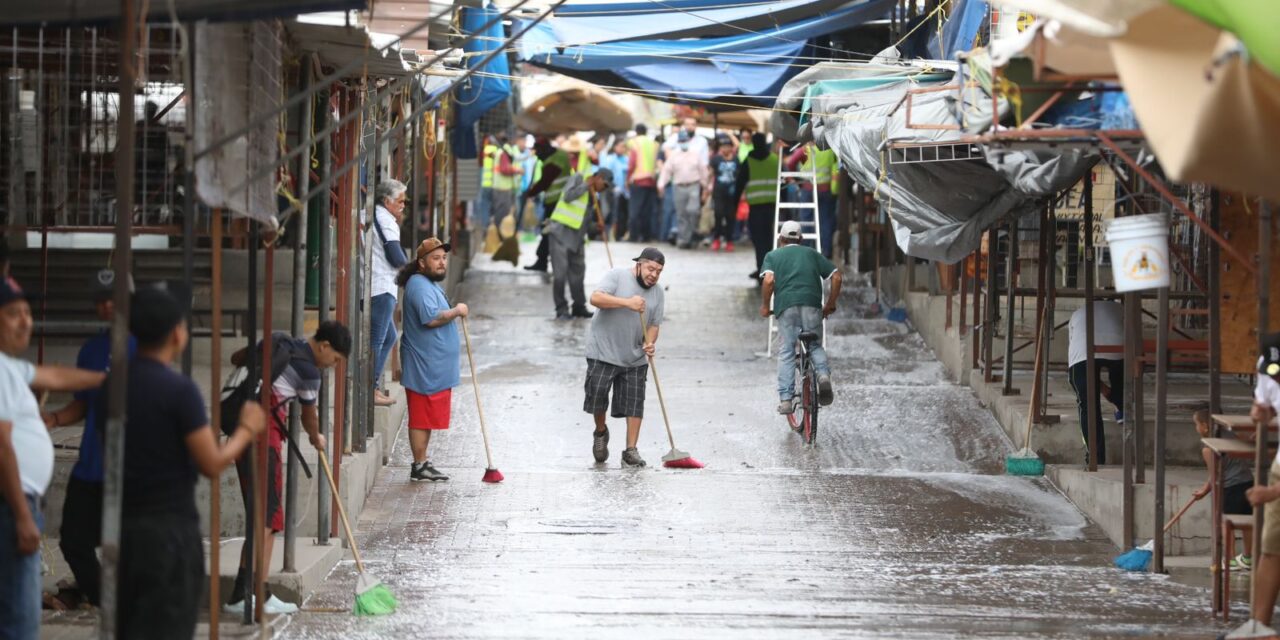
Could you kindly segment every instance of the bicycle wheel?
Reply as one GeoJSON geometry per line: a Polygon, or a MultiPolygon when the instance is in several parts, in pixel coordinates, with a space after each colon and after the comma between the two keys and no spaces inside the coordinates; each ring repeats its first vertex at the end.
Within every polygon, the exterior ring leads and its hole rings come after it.
{"type": "Polygon", "coordinates": [[[805,380],[806,384],[805,395],[806,400],[805,421],[806,425],[805,434],[805,443],[811,445],[815,443],[818,426],[819,402],[818,375],[810,363],[805,380]]]}
{"type": "Polygon", "coordinates": [[[795,383],[795,393],[794,397],[797,401],[793,406],[793,412],[786,417],[792,430],[798,433],[803,433],[807,412],[805,398],[806,391],[809,386],[806,381],[806,373],[802,354],[797,354],[796,370],[794,375],[795,383]]]}

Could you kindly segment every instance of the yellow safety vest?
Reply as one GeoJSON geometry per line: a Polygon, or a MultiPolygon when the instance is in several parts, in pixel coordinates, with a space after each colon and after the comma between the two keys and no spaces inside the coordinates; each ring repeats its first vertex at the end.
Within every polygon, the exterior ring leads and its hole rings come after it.
{"type": "Polygon", "coordinates": [[[839,166],[837,157],[833,150],[819,150],[811,142],[807,147],[806,159],[801,168],[806,171],[816,165],[815,177],[817,186],[827,185],[834,191],[838,186],[839,166]]]}
{"type": "Polygon", "coordinates": [[[553,165],[559,167],[560,172],[548,189],[544,193],[544,203],[551,204],[557,203],[571,172],[567,153],[563,150],[557,149],[548,158],[543,161],[545,165],[553,165]]]}
{"type": "Polygon", "coordinates": [[[494,145],[488,144],[483,149],[483,158],[481,184],[481,188],[492,188],[493,182],[495,159],[498,147],[494,145]]]}
{"type": "Polygon", "coordinates": [[[629,141],[628,148],[636,152],[637,156],[637,165],[632,174],[635,179],[655,178],[658,150],[657,142],[646,136],[638,136],[629,141]]]}
{"type": "Polygon", "coordinates": [[[492,188],[497,191],[511,191],[515,189],[518,175],[504,175],[496,169],[498,168],[501,153],[505,153],[509,156],[511,164],[514,166],[519,153],[517,149],[511,145],[504,145],[500,151],[494,153],[494,166],[492,184],[492,188]]]}
{"type": "Polygon", "coordinates": [[[750,143],[743,143],[739,145],[738,155],[738,159],[740,162],[745,161],[748,156],[753,148],[753,145],[750,143]]]}
{"type": "Polygon", "coordinates": [[[590,158],[587,151],[583,150],[578,153],[577,164],[574,172],[583,175],[586,177],[593,174],[590,158]]]}
{"type": "Polygon", "coordinates": [[[771,152],[765,159],[758,159],[750,155],[746,160],[749,179],[744,194],[748,205],[769,204],[776,203],[778,174],[778,155],[771,152]]]}
{"type": "Polygon", "coordinates": [[[575,230],[580,229],[586,216],[590,195],[589,187],[586,192],[576,200],[570,201],[562,199],[558,202],[550,218],[553,221],[559,222],[565,226],[575,230]]]}

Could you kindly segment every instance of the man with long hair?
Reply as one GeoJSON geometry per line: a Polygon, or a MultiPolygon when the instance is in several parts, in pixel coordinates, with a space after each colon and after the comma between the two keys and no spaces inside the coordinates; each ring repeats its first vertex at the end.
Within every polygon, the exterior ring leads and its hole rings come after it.
{"type": "Polygon", "coordinates": [[[416,259],[402,267],[397,276],[397,284],[405,289],[403,304],[403,337],[401,343],[402,383],[406,391],[410,442],[413,458],[410,480],[444,481],[449,478],[433,466],[427,455],[432,431],[449,429],[451,413],[451,390],[460,383],[460,339],[454,320],[468,315],[468,307],[461,303],[450,306],[441,283],[446,279],[450,246],[433,236],[422,241],[416,251],[416,259]]]}

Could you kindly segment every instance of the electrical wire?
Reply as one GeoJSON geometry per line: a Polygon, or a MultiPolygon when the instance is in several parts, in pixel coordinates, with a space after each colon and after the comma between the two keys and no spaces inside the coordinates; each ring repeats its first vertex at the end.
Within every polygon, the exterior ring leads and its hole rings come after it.
{"type": "MultiPolygon", "coordinates": [[[[597,43],[599,44],[567,45],[567,48],[574,48],[584,50],[588,47],[593,47],[606,53],[614,52],[639,57],[650,57],[713,63],[724,62],[736,64],[797,68],[804,69],[812,68],[815,64],[807,63],[775,62],[781,55],[742,52],[719,52],[712,54],[699,55],[668,53],[655,49],[651,51],[639,50],[625,45],[629,43],[597,43]],[[736,56],[744,59],[731,59],[736,56]]],[[[819,63],[826,62],[849,62],[845,60],[812,56],[784,56],[792,60],[811,60],[819,63]]],[[[875,58],[875,54],[857,54],[865,57],[866,63],[875,58]]],[[[463,57],[469,57],[488,52],[464,52],[463,57]]],[[[518,47],[508,47],[504,52],[511,53],[519,53],[518,47]]],[[[498,40],[498,38],[487,36],[478,39],[498,40]]],[[[581,57],[584,51],[579,51],[577,55],[581,57]]]]}

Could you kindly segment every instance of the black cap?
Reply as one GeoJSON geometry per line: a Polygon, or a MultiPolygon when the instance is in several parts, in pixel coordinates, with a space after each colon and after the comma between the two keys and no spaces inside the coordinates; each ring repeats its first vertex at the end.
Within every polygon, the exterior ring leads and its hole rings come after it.
{"type": "Polygon", "coordinates": [[[1280,332],[1264,335],[1261,341],[1262,351],[1258,371],[1262,374],[1274,377],[1280,376],[1280,332]]]}
{"type": "Polygon", "coordinates": [[[29,300],[33,297],[24,292],[18,282],[10,276],[0,276],[0,307],[6,306],[12,302],[20,300],[29,300]]]}
{"type": "MultiPolygon", "coordinates": [[[[111,269],[103,269],[96,272],[92,278],[91,285],[93,292],[94,301],[98,302],[110,299],[114,294],[115,272],[111,269]]],[[[131,275],[128,275],[128,289],[130,293],[134,293],[134,284],[131,275]]]]}
{"type": "Polygon", "coordinates": [[[638,262],[644,260],[652,261],[665,266],[665,256],[660,250],[654,247],[647,247],[641,251],[639,256],[633,259],[633,261],[638,262]]]}
{"type": "Polygon", "coordinates": [[[605,182],[608,187],[614,187],[614,176],[612,170],[605,168],[600,168],[593,175],[600,177],[605,182]]]}

